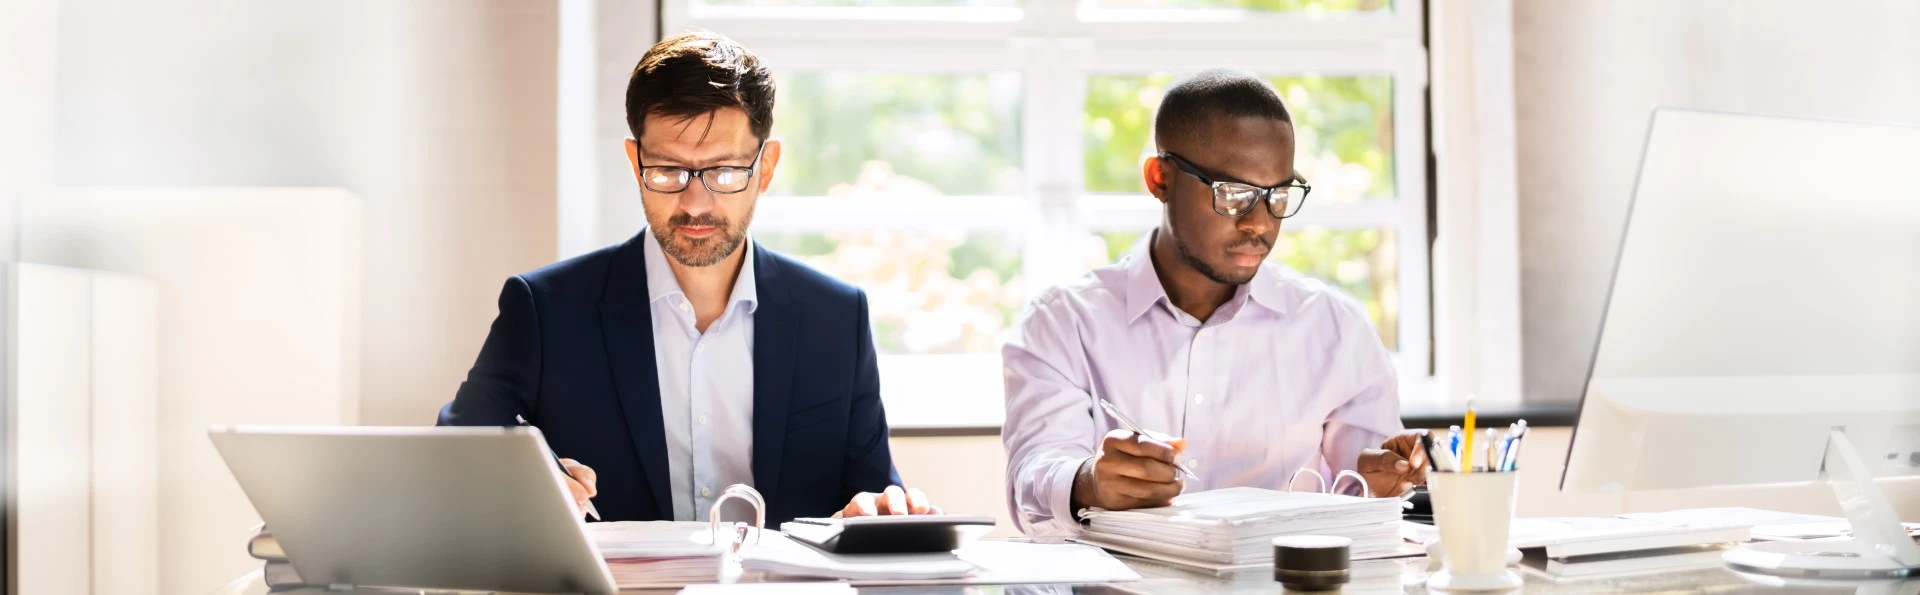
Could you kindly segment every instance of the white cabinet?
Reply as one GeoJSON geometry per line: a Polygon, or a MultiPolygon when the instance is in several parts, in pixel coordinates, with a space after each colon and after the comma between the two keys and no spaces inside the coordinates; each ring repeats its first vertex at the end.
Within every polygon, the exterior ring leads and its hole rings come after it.
{"type": "Polygon", "coordinates": [[[156,329],[155,289],[151,282],[126,275],[39,265],[6,264],[5,282],[14,405],[9,429],[14,438],[16,523],[12,528],[18,593],[157,593],[158,557],[156,329]]]}

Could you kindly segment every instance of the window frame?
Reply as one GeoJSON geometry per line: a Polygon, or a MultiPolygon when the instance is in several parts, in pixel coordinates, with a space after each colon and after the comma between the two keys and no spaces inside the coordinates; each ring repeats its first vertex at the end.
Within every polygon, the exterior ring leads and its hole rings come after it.
{"type": "MultiPolygon", "coordinates": [[[[721,32],[753,49],[776,72],[831,70],[888,73],[963,73],[1016,72],[1022,76],[1022,184],[1018,195],[957,197],[939,202],[793,196],[770,197],[758,203],[755,230],[790,232],[929,229],[1003,232],[1023,236],[1023,272],[1027,285],[1036,289],[1071,280],[1086,271],[1061,247],[1090,232],[1147,230],[1160,220],[1158,205],[1144,194],[1089,193],[1085,190],[1082,118],[1089,75],[1190,74],[1206,67],[1242,68],[1262,75],[1391,76],[1395,190],[1393,197],[1346,204],[1315,203],[1287,223],[1290,228],[1392,228],[1396,234],[1399,299],[1396,362],[1403,408],[1426,409],[1449,406],[1435,377],[1429,222],[1428,53],[1424,43],[1424,0],[1397,0],[1393,12],[1327,16],[1214,9],[1098,9],[1091,0],[1076,3],[1026,0],[1021,8],[792,8],[698,7],[695,0],[662,0],[660,18],[667,35],[697,27],[721,32]]],[[[880,361],[891,425],[910,428],[999,425],[1004,414],[999,400],[981,398],[1002,391],[997,353],[953,355],[882,354],[880,361]],[[929,370],[950,370],[939,382],[926,381],[929,370]]]]}

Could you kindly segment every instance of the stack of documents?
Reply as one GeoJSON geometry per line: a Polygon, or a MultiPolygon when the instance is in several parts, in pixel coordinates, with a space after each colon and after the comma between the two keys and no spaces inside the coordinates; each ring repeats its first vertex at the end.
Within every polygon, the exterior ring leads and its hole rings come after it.
{"type": "MultiPolygon", "coordinates": [[[[1618,515],[1623,518],[1654,522],[1699,524],[1703,523],[1752,525],[1752,538],[1758,540],[1815,540],[1851,537],[1851,526],[1847,519],[1839,517],[1793,513],[1751,508],[1729,507],[1678,510],[1654,513],[1627,513],[1618,515]]],[[[1920,535],[1920,523],[1903,523],[1904,527],[1911,533],[1920,535]]]]}
{"type": "Polygon", "coordinates": [[[961,578],[974,571],[975,566],[950,552],[901,554],[838,554],[822,551],[787,538],[783,535],[770,532],[764,535],[760,543],[744,546],[740,553],[741,569],[747,573],[762,573],[772,577],[826,578],[859,581],[882,580],[924,580],[961,578]]]}
{"type": "MultiPolygon", "coordinates": [[[[1654,519],[1594,517],[1513,518],[1509,528],[1509,546],[1523,550],[1544,549],[1547,557],[1557,559],[1606,554],[1747,541],[1750,536],[1749,526],[1714,522],[1698,523],[1672,523],[1654,519]]],[[[1419,543],[1430,543],[1438,539],[1438,530],[1434,526],[1408,522],[1402,525],[1403,538],[1419,543]]]]}
{"type": "Polygon", "coordinates": [[[883,554],[832,554],[770,532],[762,543],[743,547],[739,554],[743,580],[842,579],[858,586],[1079,583],[1106,583],[1139,580],[1139,574],[1097,547],[1078,544],[1047,544],[993,540],[974,541],[951,553],[883,554]]]}
{"type": "Polygon", "coordinates": [[[1359,560],[1394,554],[1400,547],[1398,525],[1402,509],[1398,499],[1372,499],[1330,494],[1276,491],[1243,486],[1181,495],[1168,507],[1122,511],[1090,510],[1083,514],[1089,528],[1078,540],[1117,551],[1215,571],[1272,564],[1271,538],[1284,535],[1329,535],[1352,538],[1350,556],[1359,560]]]}
{"type": "Polygon", "coordinates": [[[586,523],[588,534],[607,562],[617,584],[624,588],[644,586],[674,586],[691,583],[715,582],[718,578],[722,567],[722,548],[716,548],[710,542],[710,524],[705,522],[628,522],[586,523]]]}
{"type": "Polygon", "coordinates": [[[1723,548],[1706,546],[1687,547],[1598,555],[1569,560],[1546,559],[1538,568],[1533,563],[1523,564],[1523,569],[1558,583],[1599,580],[1699,569],[1718,568],[1723,565],[1723,548]]]}

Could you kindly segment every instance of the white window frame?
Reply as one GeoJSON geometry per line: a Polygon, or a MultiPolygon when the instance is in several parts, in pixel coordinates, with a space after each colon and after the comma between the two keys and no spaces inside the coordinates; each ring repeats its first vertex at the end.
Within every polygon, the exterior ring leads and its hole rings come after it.
{"type": "MultiPolygon", "coordinates": [[[[660,14],[667,35],[697,27],[721,32],[753,49],[774,72],[821,70],[932,73],[1019,72],[1023,78],[1023,189],[1018,197],[956,197],[939,202],[780,196],[757,205],[756,231],[895,230],[994,230],[1025,236],[1024,274],[1031,288],[1060,283],[1084,272],[1061,241],[1095,231],[1149,229],[1160,219],[1156,203],[1085,192],[1081,120],[1089,74],[1191,73],[1209,67],[1241,68],[1264,75],[1385,75],[1393,77],[1395,197],[1352,204],[1315,203],[1287,225],[1349,229],[1391,226],[1395,230],[1399,273],[1398,366],[1403,406],[1413,409],[1441,408],[1447,403],[1433,374],[1427,198],[1427,51],[1422,44],[1424,0],[1396,0],[1393,13],[1327,17],[1220,10],[1139,9],[1099,10],[1089,1],[1025,0],[1022,8],[988,9],[910,8],[724,8],[695,6],[695,0],[664,0],[660,14]]],[[[890,421],[894,427],[998,426],[1003,416],[1002,389],[998,353],[963,355],[887,355],[880,359],[890,421]]]]}

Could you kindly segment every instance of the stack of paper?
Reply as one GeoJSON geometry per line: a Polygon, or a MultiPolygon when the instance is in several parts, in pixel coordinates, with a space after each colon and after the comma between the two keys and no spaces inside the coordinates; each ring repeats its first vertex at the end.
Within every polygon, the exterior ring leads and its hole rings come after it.
{"type": "Polygon", "coordinates": [[[1397,499],[1373,499],[1318,493],[1285,492],[1247,487],[1238,487],[1181,495],[1168,507],[1122,511],[1092,509],[1084,514],[1089,528],[1079,540],[1118,551],[1213,570],[1269,565],[1272,560],[1271,538],[1284,535],[1329,535],[1353,538],[1350,554],[1356,560],[1392,554],[1400,545],[1398,530],[1401,508],[1397,499]]]}
{"type": "Polygon", "coordinates": [[[1686,547],[1590,556],[1575,560],[1544,560],[1544,567],[1536,567],[1534,563],[1523,564],[1522,568],[1532,573],[1557,582],[1588,581],[1718,567],[1723,564],[1723,548],[1708,546],[1686,547]]]}
{"type": "MultiPolygon", "coordinates": [[[[1627,513],[1618,515],[1622,518],[1661,522],[1698,524],[1707,523],[1752,525],[1752,537],[1757,540],[1810,540],[1846,537],[1852,535],[1849,520],[1840,517],[1794,513],[1739,507],[1676,510],[1656,513],[1627,513]]],[[[1903,523],[1908,532],[1920,533],[1920,523],[1903,523]]]]}
{"type": "Polygon", "coordinates": [[[768,532],[759,543],[743,547],[739,555],[742,571],[749,573],[761,573],[773,577],[806,577],[857,580],[924,580],[961,578],[975,570],[975,566],[950,552],[905,554],[833,554],[787,539],[784,535],[768,532]]]}
{"type": "Polygon", "coordinates": [[[629,522],[586,523],[589,536],[606,560],[617,584],[623,588],[647,586],[674,586],[692,583],[714,582],[718,580],[722,566],[722,549],[714,547],[710,542],[709,524],[704,522],[629,522]]]}

